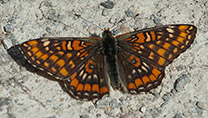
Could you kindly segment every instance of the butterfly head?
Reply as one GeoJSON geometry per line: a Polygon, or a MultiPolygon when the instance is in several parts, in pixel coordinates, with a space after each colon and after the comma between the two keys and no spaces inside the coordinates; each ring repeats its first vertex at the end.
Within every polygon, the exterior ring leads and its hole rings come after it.
{"type": "Polygon", "coordinates": [[[108,38],[112,38],[113,36],[112,32],[108,29],[110,28],[105,28],[103,33],[102,34],[102,38],[104,39],[108,38]]]}

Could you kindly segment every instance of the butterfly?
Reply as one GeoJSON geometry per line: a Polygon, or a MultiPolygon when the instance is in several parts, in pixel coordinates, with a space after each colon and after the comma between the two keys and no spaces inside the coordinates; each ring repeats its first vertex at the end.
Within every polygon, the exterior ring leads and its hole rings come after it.
{"type": "Polygon", "coordinates": [[[110,87],[111,87],[115,90],[119,90],[133,94],[137,94],[141,92],[147,92],[156,87],[160,84],[165,74],[165,67],[168,65],[191,45],[194,40],[197,30],[197,29],[194,25],[184,24],[177,24],[175,25],[167,25],[144,29],[123,34],[114,37],[111,31],[107,28],[105,28],[101,38],[95,37],[48,37],[35,39],[24,42],[20,46],[20,50],[31,64],[36,67],[59,79],[64,81],[64,85],[73,97],[84,100],[96,100],[100,99],[105,95],[109,95],[110,87]]]}

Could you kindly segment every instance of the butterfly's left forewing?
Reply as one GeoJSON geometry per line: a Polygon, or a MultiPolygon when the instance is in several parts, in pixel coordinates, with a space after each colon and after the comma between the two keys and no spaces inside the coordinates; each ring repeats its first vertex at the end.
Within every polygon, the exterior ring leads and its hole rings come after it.
{"type": "Polygon", "coordinates": [[[123,80],[126,84],[126,86],[130,92],[133,91],[138,93],[142,91],[148,91],[158,86],[161,82],[164,75],[164,68],[189,47],[193,41],[195,37],[196,31],[196,27],[192,25],[165,25],[167,26],[162,26],[133,32],[117,36],[119,51],[118,56],[118,60],[121,65],[125,68],[130,68],[128,69],[124,69],[124,76],[129,79],[125,80],[124,78],[123,80]]]}

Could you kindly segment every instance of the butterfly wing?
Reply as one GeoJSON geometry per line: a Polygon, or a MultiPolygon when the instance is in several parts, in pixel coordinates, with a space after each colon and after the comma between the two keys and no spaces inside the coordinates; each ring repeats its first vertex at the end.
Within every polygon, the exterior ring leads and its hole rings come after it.
{"type": "Polygon", "coordinates": [[[99,53],[99,43],[98,38],[83,38],[61,37],[55,38],[44,38],[36,39],[25,42],[20,45],[21,50],[30,63],[41,70],[43,70],[53,76],[65,81],[65,84],[69,90],[72,95],[77,98],[90,100],[95,99],[99,99],[104,95],[109,93],[108,91],[108,87],[106,83],[105,73],[103,68],[104,64],[103,59],[104,61],[104,56],[99,53]]]}
{"type": "Polygon", "coordinates": [[[195,26],[191,25],[187,25],[169,25],[152,28],[137,31],[117,36],[118,44],[120,51],[118,55],[118,63],[122,65],[126,69],[122,71],[124,71],[124,76],[129,79],[122,79],[126,85],[128,90],[132,93],[138,93],[144,91],[146,92],[158,86],[161,82],[164,75],[164,68],[189,47],[194,40],[195,36],[197,30],[195,26]]]}

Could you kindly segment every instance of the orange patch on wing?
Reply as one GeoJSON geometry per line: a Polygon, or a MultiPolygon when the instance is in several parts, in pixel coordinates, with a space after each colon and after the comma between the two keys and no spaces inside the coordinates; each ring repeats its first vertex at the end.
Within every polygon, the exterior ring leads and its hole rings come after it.
{"type": "Polygon", "coordinates": [[[94,91],[99,92],[99,88],[98,84],[93,84],[92,88],[92,92],[96,92],[94,91]]]}
{"type": "Polygon", "coordinates": [[[39,49],[40,48],[35,47],[30,50],[34,53],[33,54],[37,52],[39,49]]]}
{"type": "Polygon", "coordinates": [[[85,84],[84,87],[84,91],[86,91],[90,92],[91,90],[91,85],[89,84],[85,84]]]}
{"type": "Polygon", "coordinates": [[[41,60],[45,60],[50,56],[48,54],[45,54],[39,58],[43,59],[41,60]]]}
{"type": "Polygon", "coordinates": [[[60,51],[59,50],[58,55],[62,56],[64,53],[63,51],[60,51]]]}
{"type": "Polygon", "coordinates": [[[148,81],[149,82],[150,82],[149,78],[147,76],[143,76],[142,79],[144,84],[146,85],[148,81]]]}
{"type": "MultiPolygon", "coordinates": [[[[93,45],[93,43],[83,43],[86,45],[93,45]]],[[[98,37],[98,39],[99,39],[99,38],[98,37]]]]}
{"type": "Polygon", "coordinates": [[[44,54],[40,51],[39,51],[33,55],[37,56],[36,57],[36,59],[43,55],[44,54]]]}
{"type": "Polygon", "coordinates": [[[77,73],[76,71],[70,78],[72,79],[70,80],[72,80],[76,77],[77,73]]]}
{"type": "Polygon", "coordinates": [[[80,83],[80,85],[79,83],[76,89],[76,91],[82,91],[83,89],[83,84],[80,83]]]}
{"type": "Polygon", "coordinates": [[[106,93],[108,92],[108,88],[106,87],[101,87],[100,92],[101,94],[106,93]]]}
{"type": "Polygon", "coordinates": [[[56,72],[56,69],[53,67],[51,67],[51,70],[54,72],[56,72]]]}
{"type": "Polygon", "coordinates": [[[158,49],[157,53],[162,56],[164,56],[164,53],[167,52],[163,49],[162,48],[158,49]]]}
{"type": "Polygon", "coordinates": [[[151,74],[149,77],[152,82],[153,82],[158,79],[153,75],[151,74]]]}
{"type": "Polygon", "coordinates": [[[63,59],[59,59],[56,63],[60,66],[58,67],[63,67],[65,65],[65,61],[63,59]]]}
{"type": "MultiPolygon", "coordinates": [[[[80,57],[82,57],[85,56],[86,57],[88,56],[88,52],[86,51],[80,55],[80,57]]],[[[79,56],[79,55],[76,55],[79,56]]],[[[77,53],[78,54],[78,53],[77,53]]]]}
{"type": "Polygon", "coordinates": [[[125,39],[125,41],[131,41],[133,39],[131,38],[127,38],[129,39],[125,39]]]}
{"type": "Polygon", "coordinates": [[[142,85],[143,85],[143,84],[140,78],[137,78],[135,81],[136,86],[138,87],[142,85]]]}
{"type": "Polygon", "coordinates": [[[139,33],[137,34],[138,40],[135,41],[138,43],[144,43],[145,41],[145,37],[143,33],[139,33]]]}
{"type": "Polygon", "coordinates": [[[68,53],[66,54],[67,58],[71,58],[72,56],[72,54],[70,53],[68,53]]]}
{"type": "Polygon", "coordinates": [[[39,43],[35,40],[32,40],[27,42],[31,47],[32,45],[32,47],[37,45],[39,43]]]}
{"type": "Polygon", "coordinates": [[[70,73],[64,68],[63,67],[60,71],[61,74],[65,76],[66,76],[70,73]]]}
{"type": "Polygon", "coordinates": [[[71,82],[70,85],[74,87],[76,87],[79,82],[75,77],[71,82]]]}
{"type": "Polygon", "coordinates": [[[131,64],[131,62],[134,58],[136,61],[137,62],[133,65],[136,67],[139,67],[141,64],[140,59],[134,55],[131,55],[128,59],[128,60],[131,64]]]}
{"type": "Polygon", "coordinates": [[[51,60],[54,62],[59,58],[55,55],[53,55],[50,57],[50,61],[51,60]]]}
{"type": "Polygon", "coordinates": [[[155,33],[154,31],[150,31],[151,37],[152,37],[152,41],[154,41],[156,39],[155,36],[156,38],[155,33]]]}
{"type": "Polygon", "coordinates": [[[165,42],[163,46],[165,49],[169,49],[169,48],[171,45],[169,43],[165,42]]]}
{"type": "Polygon", "coordinates": [[[184,43],[185,38],[181,37],[178,37],[177,40],[178,41],[181,43],[184,43]]]}
{"type": "Polygon", "coordinates": [[[185,25],[182,25],[177,28],[180,30],[187,30],[189,26],[185,25]]]}
{"type": "Polygon", "coordinates": [[[181,32],[180,35],[181,36],[185,38],[186,38],[186,37],[188,34],[184,32],[181,32]]]}
{"type": "Polygon", "coordinates": [[[83,48],[84,47],[79,46],[80,42],[80,41],[75,40],[71,43],[73,43],[72,46],[74,49],[75,50],[79,50],[83,48]]]}
{"type": "Polygon", "coordinates": [[[152,74],[153,74],[157,77],[162,73],[157,69],[155,68],[152,69],[152,74]]]}
{"type": "Polygon", "coordinates": [[[61,45],[63,50],[66,51],[66,41],[62,41],[62,45],[61,45]]]}
{"type": "Polygon", "coordinates": [[[85,71],[89,73],[92,73],[93,71],[93,70],[89,68],[89,66],[90,64],[95,65],[97,64],[93,61],[92,60],[88,60],[87,64],[85,66],[85,71]]]}
{"type": "Polygon", "coordinates": [[[44,66],[49,67],[49,63],[48,62],[44,62],[44,66]]]}
{"type": "Polygon", "coordinates": [[[172,41],[172,44],[176,46],[180,45],[178,44],[180,43],[176,41],[172,41]]]}
{"type": "Polygon", "coordinates": [[[164,58],[160,57],[158,61],[158,64],[162,66],[163,65],[164,65],[166,60],[164,58]]]}
{"type": "Polygon", "coordinates": [[[134,83],[129,83],[128,85],[128,89],[136,89],[136,85],[135,87],[134,83]]]}
{"type": "Polygon", "coordinates": [[[71,65],[71,69],[75,67],[75,65],[73,61],[71,59],[69,62],[69,65],[71,65]]]}

